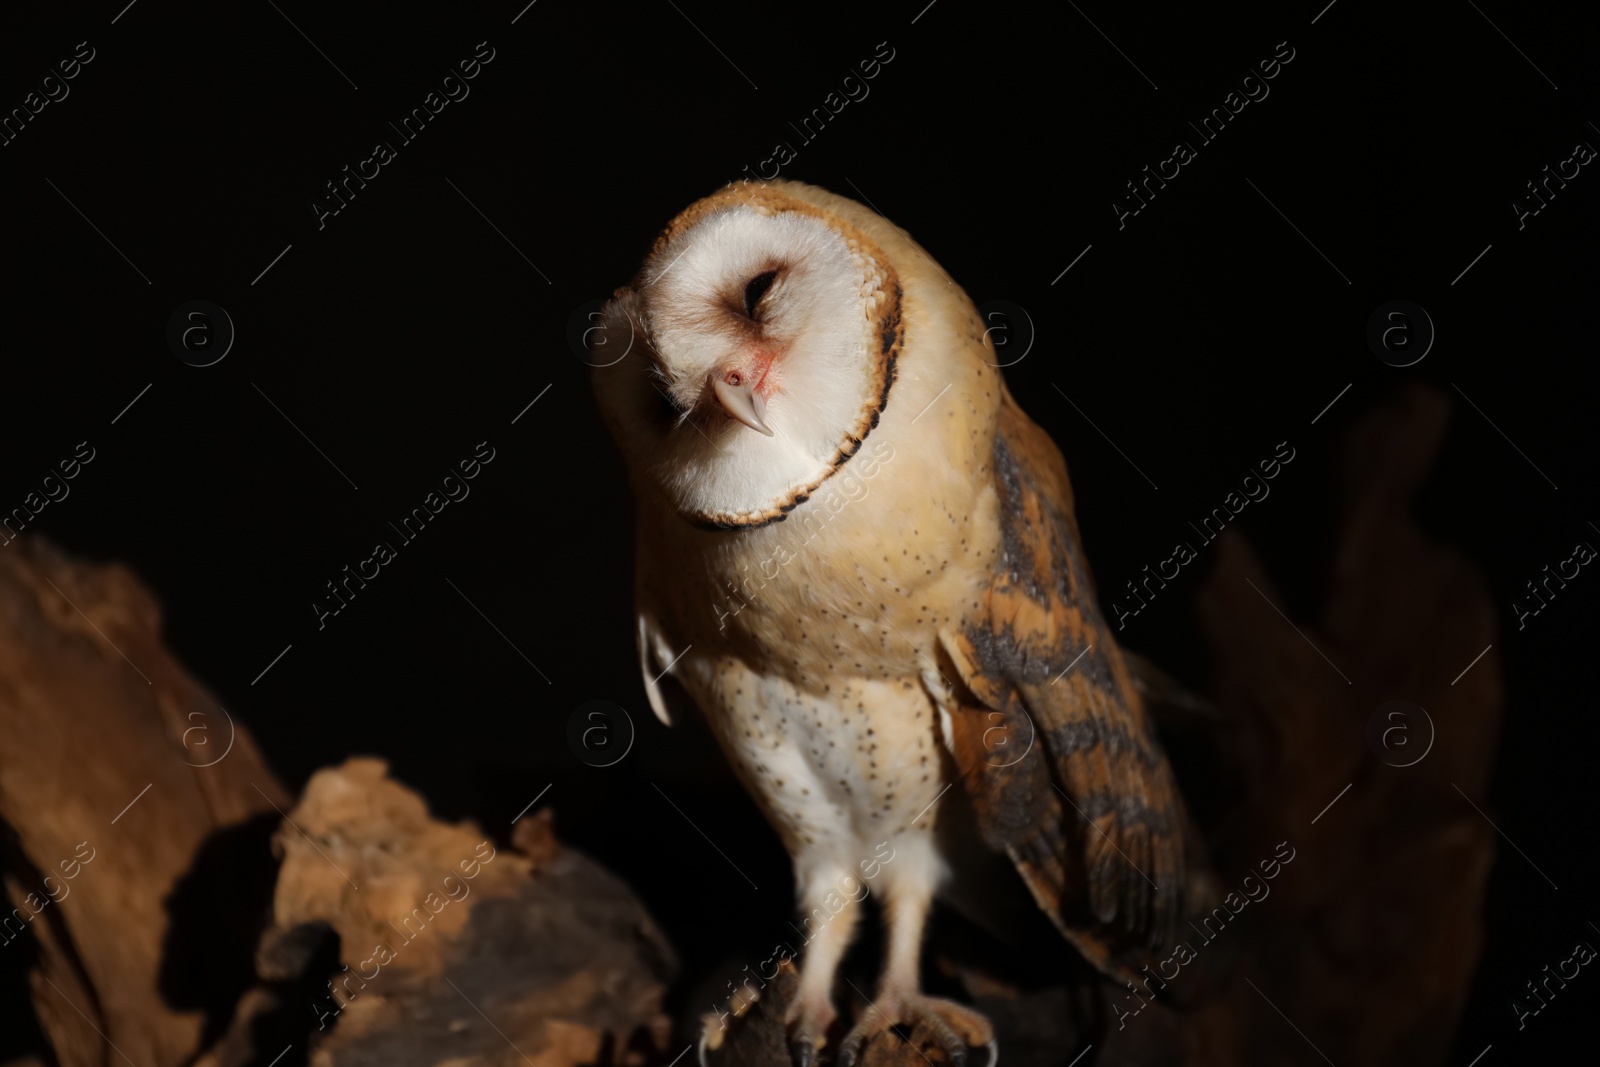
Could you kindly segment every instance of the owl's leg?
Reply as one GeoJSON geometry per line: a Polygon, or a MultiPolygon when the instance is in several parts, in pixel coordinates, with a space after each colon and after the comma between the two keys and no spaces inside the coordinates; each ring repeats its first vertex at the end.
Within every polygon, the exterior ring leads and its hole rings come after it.
{"type": "Polygon", "coordinates": [[[942,1049],[951,1067],[967,1067],[969,1048],[988,1046],[991,1055],[984,1067],[995,1067],[997,1056],[991,1025],[980,1013],[949,1000],[924,995],[920,991],[921,942],[932,897],[934,879],[911,863],[904,863],[885,887],[888,954],[876,997],[842,1043],[836,1060],[838,1067],[853,1067],[872,1038],[891,1026],[922,1024],[942,1049]]]}
{"type": "Polygon", "coordinates": [[[839,887],[853,882],[845,871],[830,869],[822,872],[812,872],[804,879],[806,887],[802,900],[802,924],[807,936],[797,990],[786,1011],[785,1020],[796,1067],[809,1067],[815,1060],[816,1052],[826,1044],[826,1032],[838,1016],[830,997],[838,966],[851,941],[859,914],[859,899],[841,893],[839,887]]]}

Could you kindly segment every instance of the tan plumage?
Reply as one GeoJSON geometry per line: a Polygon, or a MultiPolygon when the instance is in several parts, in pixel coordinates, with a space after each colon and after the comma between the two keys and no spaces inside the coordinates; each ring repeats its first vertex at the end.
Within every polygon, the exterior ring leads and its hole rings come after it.
{"type": "MultiPolygon", "coordinates": [[[[662,233],[632,286],[619,291],[605,313],[608,340],[632,335],[631,356],[594,373],[598,399],[628,462],[637,499],[637,596],[641,664],[652,705],[665,720],[677,691],[702,709],[732,765],[793,855],[803,915],[828,914],[808,946],[790,1021],[804,1060],[832,1022],[831,985],[858,911],[853,902],[833,914],[840,877],[859,878],[884,841],[895,855],[868,885],[886,904],[889,954],[875,1004],[896,1021],[945,1022],[950,1045],[988,1040],[988,1026],[973,1013],[917,992],[920,936],[932,895],[951,875],[950,835],[968,804],[983,843],[1010,857],[1039,905],[1083,954],[1108,974],[1127,976],[1141,946],[1167,942],[1193,876],[1185,854],[1192,836],[1178,791],[1120,652],[1100,614],[1074,520],[1070,485],[1060,453],[1008,395],[974,305],[908,236],[864,206],[805,184],[734,184],[690,207],[662,233]]],[[[881,1023],[865,1019],[841,1050],[847,1062],[881,1023]]]]}

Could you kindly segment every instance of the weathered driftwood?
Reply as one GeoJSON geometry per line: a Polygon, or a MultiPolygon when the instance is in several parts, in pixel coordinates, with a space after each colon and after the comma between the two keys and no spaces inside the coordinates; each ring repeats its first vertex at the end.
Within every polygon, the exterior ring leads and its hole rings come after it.
{"type": "Polygon", "coordinates": [[[592,1062],[639,1063],[660,1053],[671,1029],[659,1001],[675,965],[672,951],[629,889],[579,853],[557,846],[547,812],[521,818],[507,850],[471,824],[448,825],[431,818],[421,797],[389,779],[380,760],[358,759],[314,775],[298,803],[276,781],[249,736],[162,647],[156,602],[124,568],[71,561],[37,540],[19,540],[0,552],[0,824],[11,923],[0,922],[0,950],[26,968],[34,1011],[61,1067],[95,1067],[129,1061],[141,1067],[233,1067],[270,1062],[290,1047],[319,1066],[524,1064],[524,1053],[544,1067],[592,1062]]]}
{"type": "MultiPolygon", "coordinates": [[[[1497,748],[1505,692],[1499,653],[1492,650],[1454,683],[1463,668],[1496,639],[1496,612],[1479,569],[1455,551],[1429,542],[1409,512],[1415,492],[1437,457],[1450,416],[1449,399],[1419,386],[1367,417],[1353,432],[1345,450],[1341,513],[1322,616],[1294,632],[1277,611],[1285,602],[1242,539],[1218,544],[1218,561],[1200,597],[1201,624],[1212,650],[1218,699],[1233,725],[1224,743],[1243,791],[1223,867],[1238,873],[1282,840],[1298,851],[1258,914],[1234,982],[1205,1012],[1204,1029],[1231,1038],[1195,1054],[1194,1063],[1305,1061],[1309,1043],[1339,1063],[1418,1064],[1443,1062],[1465,1005],[1482,944],[1484,895],[1496,848],[1496,834],[1467,798],[1482,807],[1497,748]],[[1432,748],[1410,767],[1382,763],[1368,739],[1368,721],[1390,700],[1409,700],[1425,709],[1433,724],[1432,748]]],[[[1406,762],[1421,755],[1427,730],[1416,720],[1405,726],[1409,751],[1390,741],[1406,762]]]]}
{"type": "Polygon", "coordinates": [[[315,774],[275,838],[283,863],[277,880],[272,923],[262,938],[257,967],[264,984],[247,997],[229,1033],[205,1064],[238,1067],[277,1052],[266,1035],[306,1033],[313,1067],[513,1065],[532,1061],[542,1067],[564,1067],[593,1062],[641,1063],[664,1048],[671,1028],[660,999],[675,966],[672,950],[628,888],[581,854],[556,844],[547,811],[523,819],[510,849],[499,848],[472,823],[449,825],[432,819],[421,797],[390,779],[381,760],[355,759],[315,774]]]}
{"type": "MultiPolygon", "coordinates": [[[[210,958],[200,945],[249,944],[254,920],[247,916],[242,931],[187,894],[215,872],[196,868],[202,846],[211,841],[213,857],[226,853],[229,830],[244,833],[252,817],[290,801],[247,734],[162,645],[158,604],[126,568],[71,561],[37,538],[21,538],[0,549],[0,804],[9,908],[0,927],[0,952],[38,953],[29,978],[34,1010],[63,1067],[97,1067],[125,1056],[142,1066],[183,1063],[201,1044],[209,996],[180,971],[210,958]]],[[[249,895],[242,895],[233,906],[248,909],[249,895]]]]}

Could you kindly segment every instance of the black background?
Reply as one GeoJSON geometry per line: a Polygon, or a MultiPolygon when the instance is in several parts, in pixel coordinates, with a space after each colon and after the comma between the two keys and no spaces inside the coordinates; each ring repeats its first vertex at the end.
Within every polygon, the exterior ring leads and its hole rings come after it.
{"type": "MultiPolygon", "coordinates": [[[[1511,200],[1581,140],[1600,146],[1594,55],[1573,11],[1471,3],[1227,5],[1061,7],[921,0],[884,6],[540,3],[438,6],[177,3],[115,2],[0,15],[0,106],[9,111],[84,39],[97,56],[0,156],[9,341],[0,393],[0,508],[17,504],[84,439],[98,454],[35,529],[77,555],[128,563],[161,597],[169,643],[255,735],[290,786],[350,753],[379,753],[446,818],[473,817],[498,836],[541,789],[563,835],[628,878],[698,975],[774,938],[792,902],[786,856],[695,727],[666,731],[645,705],[632,642],[629,499],[566,330],[572,312],[629,279],[655,232],[680,209],[790,143],[799,155],[782,173],[867,201],[911,232],[978,302],[1004,298],[1028,310],[1038,338],[1006,376],[1021,405],[1059,441],[1073,474],[1087,550],[1104,589],[1167,552],[1175,532],[1285,438],[1302,456],[1242,520],[1297,618],[1314,618],[1328,582],[1337,446],[1352,423],[1411,380],[1432,382],[1458,400],[1444,455],[1421,500],[1426,530],[1480,562],[1500,604],[1509,701],[1488,813],[1560,890],[1503,842],[1491,880],[1487,948],[1455,1053],[1539,1062],[1579,1034],[1600,990],[1575,986],[1519,1033],[1508,1004],[1523,982],[1594,934],[1593,657],[1600,579],[1586,573],[1520,632],[1508,606],[1522,583],[1596,533],[1593,306],[1599,177],[1590,165],[1519,232],[1511,200]],[[471,489],[320,632],[310,601],[486,438],[498,452],[471,489]],[[1283,40],[1296,52],[1269,88],[1121,231],[1110,204],[1283,40]],[[1402,371],[1379,362],[1363,340],[1369,312],[1396,297],[1427,308],[1439,336],[1426,360],[1402,371]],[[238,334],[228,358],[204,370],[184,365],[165,344],[167,315],[195,297],[226,307],[238,334]],[[638,740],[615,768],[585,767],[564,740],[568,715],[595,697],[627,708],[638,740]],[[388,128],[483,40],[496,51],[465,98],[404,147],[388,128]],[[895,57],[810,145],[790,128],[886,40],[895,57]],[[399,156],[320,231],[308,203],[384,139],[399,156]],[[686,814],[748,875],[748,883],[686,822],[686,814]]],[[[1187,600],[1201,580],[1191,569],[1120,636],[1201,689],[1205,667],[1187,600]]]]}

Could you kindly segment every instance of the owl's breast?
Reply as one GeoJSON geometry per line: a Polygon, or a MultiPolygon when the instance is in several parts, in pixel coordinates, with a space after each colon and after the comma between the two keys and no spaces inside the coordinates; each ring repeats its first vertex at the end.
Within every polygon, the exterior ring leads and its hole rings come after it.
{"type": "Polygon", "coordinates": [[[713,730],[735,770],[794,854],[813,849],[847,855],[868,844],[933,826],[937,813],[934,805],[946,784],[948,763],[932,701],[914,676],[890,680],[838,676],[815,693],[799,688],[782,676],[759,673],[740,661],[706,659],[689,672],[713,730]]]}

